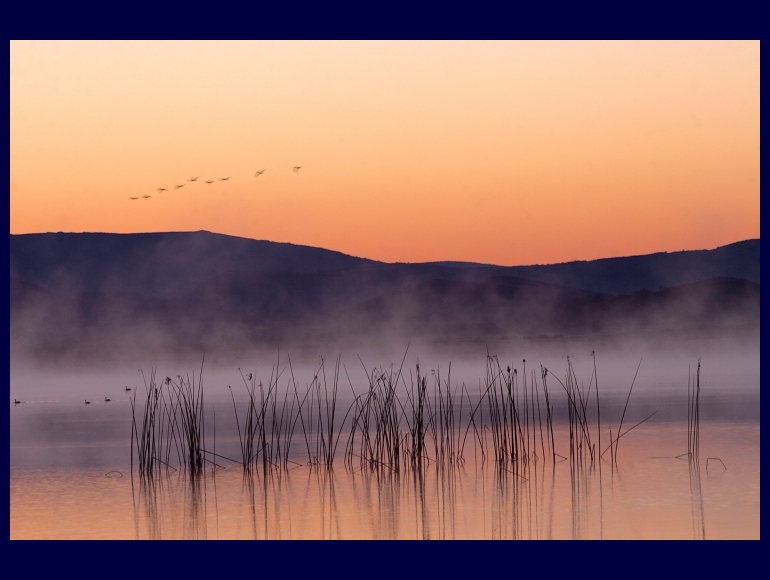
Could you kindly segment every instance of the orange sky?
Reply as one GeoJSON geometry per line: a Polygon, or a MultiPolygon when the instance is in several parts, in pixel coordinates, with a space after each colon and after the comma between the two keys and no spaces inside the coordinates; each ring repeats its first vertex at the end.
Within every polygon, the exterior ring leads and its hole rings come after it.
{"type": "Polygon", "coordinates": [[[319,246],[385,261],[463,260],[511,265],[706,248],[759,236],[759,60],[760,42],[10,42],[10,233],[57,231],[141,232],[206,230],[247,237],[319,246]],[[202,181],[227,176],[231,180],[207,185],[202,181]]]}

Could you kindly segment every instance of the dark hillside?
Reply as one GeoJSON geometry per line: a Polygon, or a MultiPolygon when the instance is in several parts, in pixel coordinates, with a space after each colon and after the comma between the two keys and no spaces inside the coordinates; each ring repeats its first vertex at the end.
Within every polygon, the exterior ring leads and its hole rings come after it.
{"type": "Polygon", "coordinates": [[[209,348],[246,348],[260,344],[315,343],[331,338],[352,343],[368,338],[451,342],[507,337],[630,335],[635,333],[714,332],[744,328],[759,329],[759,240],[751,240],[708,251],[671,253],[544,266],[506,267],[456,263],[386,264],[320,249],[195,232],[163,234],[39,234],[11,236],[10,331],[13,352],[27,351],[45,357],[76,352],[81,356],[130,348],[172,351],[209,348]]]}

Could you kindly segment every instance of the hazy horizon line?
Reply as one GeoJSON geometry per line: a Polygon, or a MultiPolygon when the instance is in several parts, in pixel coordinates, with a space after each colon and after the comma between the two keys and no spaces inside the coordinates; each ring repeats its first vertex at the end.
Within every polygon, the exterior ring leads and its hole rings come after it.
{"type": "Polygon", "coordinates": [[[511,264],[507,265],[484,262],[475,262],[464,260],[443,259],[417,262],[403,261],[390,262],[353,254],[330,248],[286,241],[254,238],[202,229],[197,230],[126,232],[92,231],[56,231],[38,232],[10,233],[11,236],[59,234],[92,234],[125,236],[155,234],[186,234],[203,233],[240,239],[324,250],[355,258],[383,264],[395,265],[402,264],[449,264],[491,266],[507,268],[514,267],[546,266],[584,262],[592,262],[611,259],[617,259],[685,252],[710,251],[741,243],[760,240],[760,238],[747,238],[719,245],[712,248],[693,248],[669,250],[662,250],[648,253],[621,255],[587,259],[577,259],[554,262],[541,263],[511,264]]]}

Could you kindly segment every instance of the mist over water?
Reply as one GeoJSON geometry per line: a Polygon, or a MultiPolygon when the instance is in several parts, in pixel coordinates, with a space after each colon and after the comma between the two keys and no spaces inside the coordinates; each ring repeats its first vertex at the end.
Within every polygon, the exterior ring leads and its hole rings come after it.
{"type": "Polygon", "coordinates": [[[715,395],[759,394],[760,356],[758,335],[718,336],[710,338],[685,337],[672,333],[654,339],[646,337],[591,337],[461,342],[414,341],[393,339],[387,342],[362,340],[354,342],[280,345],[275,348],[220,344],[208,349],[181,353],[159,349],[151,353],[117,353],[111,357],[80,360],[57,359],[46,361],[20,356],[11,357],[10,392],[12,397],[33,401],[81,402],[85,398],[101,400],[106,396],[115,399],[126,398],[125,387],[136,389],[145,384],[154,368],[159,376],[198,375],[202,372],[207,396],[217,398],[217,392],[228,385],[243,386],[243,374],[253,373],[260,380],[267,381],[276,366],[286,381],[291,374],[300,383],[311,380],[323,361],[326,370],[340,357],[341,368],[345,371],[344,392],[357,392],[367,387],[366,376],[374,368],[402,368],[406,376],[419,364],[425,372],[439,371],[443,379],[470,387],[483,380],[487,354],[496,357],[502,365],[524,371],[525,367],[539,375],[541,366],[561,376],[569,358],[579,377],[588,383],[594,368],[594,352],[601,393],[627,392],[638,366],[639,372],[634,393],[672,394],[686,388],[688,376],[701,360],[704,390],[715,395]]]}

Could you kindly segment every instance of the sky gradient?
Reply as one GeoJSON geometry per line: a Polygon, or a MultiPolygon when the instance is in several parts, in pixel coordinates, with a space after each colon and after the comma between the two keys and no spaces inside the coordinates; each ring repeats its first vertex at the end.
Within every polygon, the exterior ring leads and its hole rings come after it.
{"type": "Polygon", "coordinates": [[[10,42],[10,232],[82,231],[129,232],[206,230],[245,237],[317,246],[389,262],[452,260],[518,265],[714,247],[760,235],[760,92],[758,42],[15,42],[10,42]]]}

